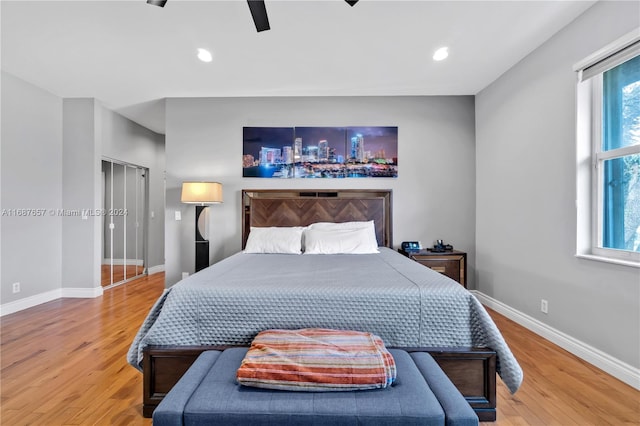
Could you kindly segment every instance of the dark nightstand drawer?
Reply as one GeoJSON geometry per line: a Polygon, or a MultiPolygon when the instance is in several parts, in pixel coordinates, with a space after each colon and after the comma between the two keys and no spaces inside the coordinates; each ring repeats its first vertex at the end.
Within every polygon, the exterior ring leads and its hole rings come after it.
{"type": "Polygon", "coordinates": [[[436,271],[448,276],[461,284],[466,288],[467,287],[466,272],[466,253],[461,251],[453,250],[439,253],[426,250],[411,252],[406,252],[400,249],[399,252],[407,256],[413,260],[436,271]]]}

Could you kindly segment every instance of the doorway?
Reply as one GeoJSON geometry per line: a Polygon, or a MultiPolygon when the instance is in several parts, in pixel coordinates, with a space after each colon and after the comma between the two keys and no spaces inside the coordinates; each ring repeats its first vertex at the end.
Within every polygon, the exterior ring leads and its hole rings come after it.
{"type": "Polygon", "coordinates": [[[102,159],[103,213],[103,234],[101,274],[101,281],[103,288],[110,288],[147,274],[147,252],[146,241],[147,229],[148,169],[143,167],[111,159],[102,159]]]}

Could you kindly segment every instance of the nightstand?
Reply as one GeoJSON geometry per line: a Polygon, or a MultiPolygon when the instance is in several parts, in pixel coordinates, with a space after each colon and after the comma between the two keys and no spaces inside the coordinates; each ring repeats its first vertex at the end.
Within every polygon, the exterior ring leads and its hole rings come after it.
{"type": "Polygon", "coordinates": [[[466,262],[467,253],[455,250],[440,252],[436,252],[425,250],[411,252],[407,252],[401,249],[397,249],[400,253],[425,266],[426,266],[451,278],[458,282],[466,288],[467,287],[466,272],[467,260],[466,262]]]}

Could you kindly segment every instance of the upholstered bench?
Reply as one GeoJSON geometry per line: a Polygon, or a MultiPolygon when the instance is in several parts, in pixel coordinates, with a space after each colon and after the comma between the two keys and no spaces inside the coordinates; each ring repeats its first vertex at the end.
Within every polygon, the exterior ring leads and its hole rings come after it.
{"type": "Polygon", "coordinates": [[[239,385],[234,377],[246,352],[247,348],[234,348],[223,351],[204,351],[180,380],[165,397],[153,413],[154,426],[201,425],[205,424],[254,426],[267,425],[404,425],[441,425],[462,426],[478,424],[478,417],[463,397],[428,353],[410,353],[400,350],[390,350],[396,362],[397,378],[395,384],[386,389],[339,392],[299,392],[259,389],[239,385]]]}

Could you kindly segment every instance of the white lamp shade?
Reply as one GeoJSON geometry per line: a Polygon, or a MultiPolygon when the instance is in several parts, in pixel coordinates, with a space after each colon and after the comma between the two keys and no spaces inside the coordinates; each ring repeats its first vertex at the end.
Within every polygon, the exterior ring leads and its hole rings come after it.
{"type": "Polygon", "coordinates": [[[222,185],[217,182],[183,182],[182,187],[181,202],[185,203],[200,204],[200,205],[222,203],[223,201],[222,185]]]}

